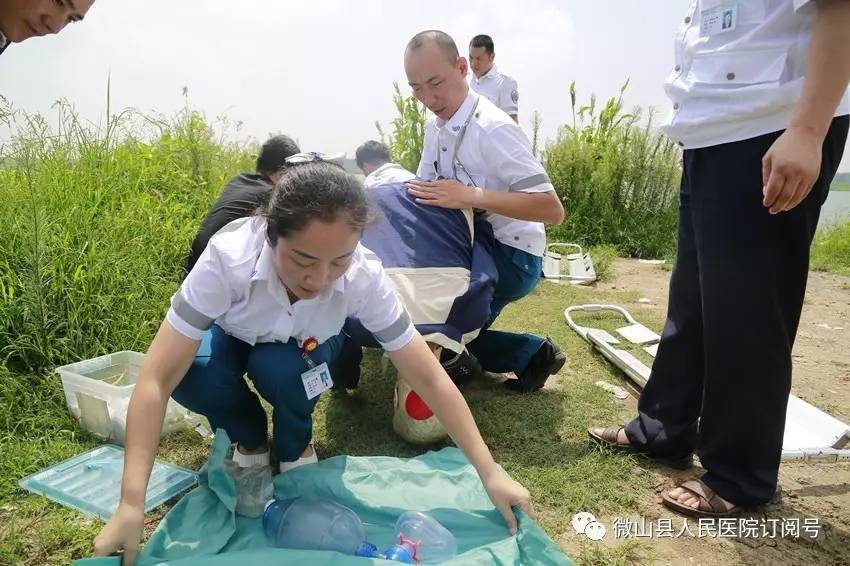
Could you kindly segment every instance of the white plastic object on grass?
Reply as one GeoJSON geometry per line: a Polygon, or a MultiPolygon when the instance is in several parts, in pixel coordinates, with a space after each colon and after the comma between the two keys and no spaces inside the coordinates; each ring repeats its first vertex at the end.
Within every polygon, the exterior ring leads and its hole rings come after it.
{"type": "Polygon", "coordinates": [[[594,282],[597,278],[594,265],[590,253],[584,253],[582,249],[578,244],[566,243],[552,243],[547,246],[543,256],[543,278],[554,280],[566,280],[574,284],[586,285],[594,282]],[[563,254],[553,251],[558,248],[578,249],[577,252],[563,254]],[[566,259],[566,274],[563,273],[564,269],[563,263],[566,259]]]}
{"type": "MultiPolygon", "coordinates": [[[[69,412],[80,422],[81,427],[103,439],[123,444],[125,435],[128,404],[138,377],[144,354],[132,351],[122,351],[58,367],[56,371],[60,376],[69,412]]],[[[168,403],[162,429],[162,436],[186,428],[194,428],[200,421],[198,417],[172,399],[168,403]]]]}

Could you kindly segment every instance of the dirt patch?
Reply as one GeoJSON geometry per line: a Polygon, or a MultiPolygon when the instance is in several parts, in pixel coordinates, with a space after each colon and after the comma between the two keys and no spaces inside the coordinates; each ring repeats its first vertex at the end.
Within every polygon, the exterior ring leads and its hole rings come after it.
{"type": "MultiPolygon", "coordinates": [[[[850,464],[784,463],[780,470],[781,501],[757,512],[742,516],[750,527],[755,524],[787,530],[784,536],[732,537],[708,530],[700,538],[697,520],[689,519],[689,529],[695,536],[658,537],[658,521],[671,521],[676,532],[682,529],[685,519],[666,510],[660,503],[660,493],[680,480],[701,475],[700,467],[685,473],[663,468],[651,468],[657,489],[644,498],[642,512],[646,522],[653,521],[652,537],[639,538],[657,564],[841,564],[850,565],[850,464]]],[[[794,364],[793,393],[845,422],[850,421],[850,277],[824,273],[811,273],[798,335],[793,352],[794,364]]],[[[597,284],[599,291],[627,291],[636,296],[634,303],[625,305],[638,318],[659,330],[666,312],[670,270],[663,267],[632,260],[617,259],[614,263],[609,281],[597,284]]],[[[569,531],[557,540],[571,556],[586,556],[588,540],[569,531]]],[[[636,411],[636,400],[631,398],[623,402],[622,421],[630,419],[636,411]]],[[[598,543],[614,548],[624,543],[611,536],[610,530],[608,536],[598,543]]],[[[616,517],[599,517],[600,521],[610,529],[616,517]]],[[[644,563],[643,559],[633,558],[631,563],[644,563]]],[[[637,526],[642,518],[631,517],[637,526]]]]}

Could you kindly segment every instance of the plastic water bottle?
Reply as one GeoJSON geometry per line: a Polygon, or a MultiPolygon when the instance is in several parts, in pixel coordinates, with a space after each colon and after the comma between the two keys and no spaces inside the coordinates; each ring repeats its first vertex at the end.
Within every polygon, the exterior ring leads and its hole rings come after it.
{"type": "Polygon", "coordinates": [[[443,526],[427,514],[416,511],[409,511],[402,514],[396,522],[396,530],[399,542],[387,549],[384,553],[386,559],[407,563],[422,563],[429,564],[438,563],[450,560],[457,554],[457,544],[453,535],[443,526]]]}
{"type": "Polygon", "coordinates": [[[365,528],[356,513],[347,507],[328,500],[299,497],[294,499],[273,500],[268,503],[262,517],[263,527],[266,535],[273,545],[280,548],[335,551],[343,554],[391,560],[410,564],[425,563],[438,563],[452,559],[457,553],[457,544],[453,535],[437,521],[422,512],[411,511],[403,513],[396,522],[397,543],[389,547],[383,554],[379,553],[376,546],[366,541],[365,528]]]}
{"type": "Polygon", "coordinates": [[[300,497],[295,499],[273,500],[268,503],[262,518],[263,527],[267,537],[275,547],[281,548],[336,551],[343,554],[368,557],[380,557],[375,546],[367,542],[364,526],[358,516],[349,508],[327,500],[300,497]]]}

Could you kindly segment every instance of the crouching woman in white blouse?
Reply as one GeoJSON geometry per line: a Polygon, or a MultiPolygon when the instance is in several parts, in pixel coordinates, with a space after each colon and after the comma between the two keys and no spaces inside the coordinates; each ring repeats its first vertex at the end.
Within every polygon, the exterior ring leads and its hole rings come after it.
{"type": "Polygon", "coordinates": [[[214,428],[223,428],[237,444],[233,459],[241,465],[270,465],[266,414],[243,376],[246,372],[257,390],[274,408],[274,446],[283,471],[317,460],[310,442],[313,410],[319,395],[329,384],[327,369],[342,347],[341,329],[347,316],[357,317],[376,336],[397,368],[431,408],[476,469],[489,495],[514,533],[517,526],[511,507],[516,506],[533,515],[529,493],[522,485],[500,473],[477,428],[467,404],[414,327],[395,294],[378,260],[358,242],[369,211],[361,184],[336,165],[316,159],[287,167],[262,215],[235,221],[215,235],[171,301],[171,306],[146,355],[128,410],[125,463],[120,507],[95,540],[96,555],[124,550],[124,564],[133,564],[143,531],[145,492],[157,448],[167,401],[172,396],[186,407],[207,417],[214,428]]]}

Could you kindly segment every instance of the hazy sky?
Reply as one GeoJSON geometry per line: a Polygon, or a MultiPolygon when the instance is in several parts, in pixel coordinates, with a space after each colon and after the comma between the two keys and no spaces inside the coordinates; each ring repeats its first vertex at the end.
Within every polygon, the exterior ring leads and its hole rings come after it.
{"type": "MultiPolygon", "coordinates": [[[[0,92],[21,109],[46,112],[58,97],[72,100],[81,115],[97,123],[103,119],[107,76],[111,73],[113,111],[127,106],[169,115],[183,107],[182,88],[188,86],[191,103],[211,118],[223,114],[243,125],[239,136],[263,139],[270,133],[282,132],[294,136],[305,150],[352,153],[360,142],[377,137],[375,119],[387,127],[393,116],[392,83],[398,80],[408,94],[403,67],[403,49],[410,36],[426,28],[443,29],[455,38],[463,54],[473,34],[488,33],[495,39],[498,66],[519,81],[521,122],[527,132],[532,111],[542,114],[544,137],[550,137],[570,115],[568,84],[574,80],[585,100],[594,91],[600,99],[615,95],[627,77],[632,81],[626,96],[627,105],[655,106],[664,115],[668,107],[662,84],[672,65],[673,33],[685,15],[688,0],[513,0],[427,0],[314,0],[310,2],[243,0],[97,0],[84,23],[72,25],[59,36],[35,39],[10,47],[0,59],[0,92]]],[[[846,157],[841,170],[850,170],[850,157],[846,157]]]]}

